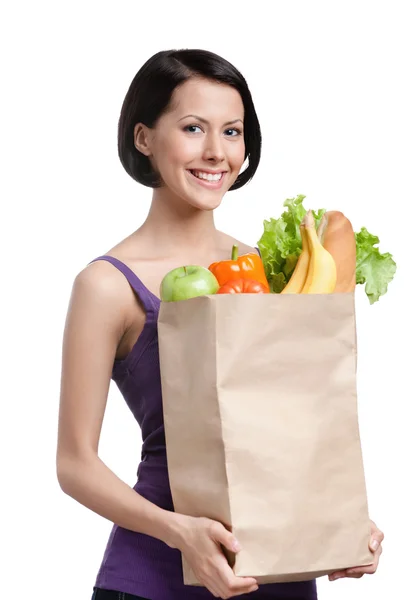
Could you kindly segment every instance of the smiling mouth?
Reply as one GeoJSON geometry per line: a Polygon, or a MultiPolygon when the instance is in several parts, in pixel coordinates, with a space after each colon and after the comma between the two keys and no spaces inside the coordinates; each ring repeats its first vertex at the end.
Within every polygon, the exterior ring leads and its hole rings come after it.
{"type": "Polygon", "coordinates": [[[194,170],[190,170],[189,168],[188,172],[194,176],[195,178],[204,182],[211,183],[217,183],[221,181],[226,173],[227,172],[222,172],[215,174],[207,173],[202,171],[194,170]]]}

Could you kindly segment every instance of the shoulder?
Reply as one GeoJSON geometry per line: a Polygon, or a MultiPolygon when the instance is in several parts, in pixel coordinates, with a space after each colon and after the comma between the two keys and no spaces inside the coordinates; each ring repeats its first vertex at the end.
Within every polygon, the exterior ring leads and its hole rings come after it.
{"type": "Polygon", "coordinates": [[[84,310],[86,314],[104,317],[108,317],[116,324],[121,327],[125,326],[126,318],[131,302],[131,293],[129,284],[123,274],[109,262],[104,260],[100,260],[89,264],[77,273],[73,282],[71,298],[71,307],[77,307],[78,311],[84,310]]]}
{"type": "Polygon", "coordinates": [[[74,282],[74,287],[84,293],[98,296],[109,300],[118,296],[120,290],[119,285],[121,281],[126,279],[122,273],[110,263],[105,260],[99,260],[86,265],[76,276],[74,282]]]}

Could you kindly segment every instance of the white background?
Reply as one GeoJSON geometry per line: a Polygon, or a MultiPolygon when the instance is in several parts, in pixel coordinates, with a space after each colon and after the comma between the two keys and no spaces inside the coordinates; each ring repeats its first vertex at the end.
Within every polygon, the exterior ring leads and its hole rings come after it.
{"type": "MultiPolygon", "coordinates": [[[[221,2],[217,3],[104,1],[40,2],[14,2],[2,14],[1,177],[2,308],[3,374],[1,382],[2,508],[1,545],[3,549],[1,597],[88,600],[111,525],[62,493],[55,477],[55,460],[62,332],[73,278],[89,261],[107,250],[143,223],[152,193],[129,178],[119,163],[116,144],[117,122],[122,101],[134,74],[151,55],[163,49],[200,47],[221,54],[242,71],[251,89],[263,132],[263,157],[254,180],[241,190],[227,194],[216,214],[216,226],[254,245],[261,235],[263,219],[281,215],[283,199],[304,193],[306,207],[343,210],[358,230],[363,225],[380,237],[380,250],[392,252],[399,268],[386,296],[371,307],[360,285],[357,291],[359,415],[371,516],[385,532],[384,552],[377,575],[357,580],[319,581],[320,600],[413,598],[414,417],[413,354],[414,321],[411,279],[413,275],[415,97],[413,83],[415,47],[410,2],[295,2],[221,2]]],[[[100,449],[101,458],[123,479],[133,486],[141,447],[140,431],[112,382],[100,449]]]]}

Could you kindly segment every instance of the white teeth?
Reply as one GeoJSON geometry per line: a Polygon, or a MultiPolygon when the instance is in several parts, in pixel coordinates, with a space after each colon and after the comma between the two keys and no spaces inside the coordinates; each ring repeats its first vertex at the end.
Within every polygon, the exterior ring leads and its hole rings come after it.
{"type": "Polygon", "coordinates": [[[222,177],[222,173],[214,174],[209,174],[204,172],[198,171],[192,171],[193,175],[197,176],[196,177],[210,181],[219,181],[222,177]]]}

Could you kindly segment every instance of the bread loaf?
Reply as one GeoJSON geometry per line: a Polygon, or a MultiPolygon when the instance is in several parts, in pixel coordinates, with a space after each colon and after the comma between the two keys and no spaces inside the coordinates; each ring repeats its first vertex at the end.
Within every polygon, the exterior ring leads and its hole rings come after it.
{"type": "Polygon", "coordinates": [[[337,282],[333,293],[350,292],[355,290],[356,282],[356,245],[355,236],[351,222],[345,216],[341,211],[327,211],[325,214],[326,223],[322,223],[321,232],[321,241],[325,249],[328,250],[333,257],[336,265],[337,273],[337,282]]]}

